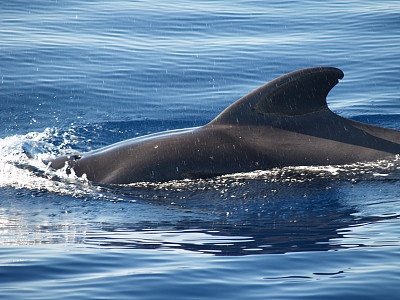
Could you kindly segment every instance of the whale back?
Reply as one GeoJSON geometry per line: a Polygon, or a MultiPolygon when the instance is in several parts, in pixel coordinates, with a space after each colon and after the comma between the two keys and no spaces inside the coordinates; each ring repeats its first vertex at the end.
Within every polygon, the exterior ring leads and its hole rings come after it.
{"type": "Polygon", "coordinates": [[[155,134],[122,142],[97,150],[79,155],[60,157],[51,162],[52,167],[58,169],[67,164],[67,173],[73,171],[78,176],[85,174],[89,180],[104,184],[127,183],[138,181],[166,181],[176,179],[207,177],[230,173],[244,172],[283,166],[341,164],[384,159],[400,153],[400,131],[365,124],[341,117],[329,110],[326,99],[329,92],[344,75],[338,68],[320,67],[297,71],[278,78],[259,88],[232,104],[207,125],[191,129],[155,134]]]}

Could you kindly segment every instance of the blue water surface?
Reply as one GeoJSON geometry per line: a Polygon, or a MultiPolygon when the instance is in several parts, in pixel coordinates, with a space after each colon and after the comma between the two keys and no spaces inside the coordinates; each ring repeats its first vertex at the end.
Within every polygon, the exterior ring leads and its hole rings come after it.
{"type": "Polygon", "coordinates": [[[0,299],[396,299],[400,293],[400,166],[397,160],[350,166],[291,168],[234,175],[205,180],[191,180],[158,184],[140,183],[127,186],[100,186],[66,174],[51,174],[45,162],[59,155],[94,149],[133,137],[165,130],[203,125],[210,121],[231,103],[265,83],[289,72],[308,67],[331,66],[343,69],[345,76],[329,95],[328,104],[336,113],[359,121],[400,130],[400,3],[395,1],[115,1],[15,1],[2,2],[0,19],[0,299]]]}

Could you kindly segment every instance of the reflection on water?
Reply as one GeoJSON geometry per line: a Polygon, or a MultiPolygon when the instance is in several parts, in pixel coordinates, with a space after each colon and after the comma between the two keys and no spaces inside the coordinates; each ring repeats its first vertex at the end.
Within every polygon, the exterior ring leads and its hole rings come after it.
{"type": "MultiPolygon", "coordinates": [[[[223,178],[224,184],[218,185],[218,179],[188,183],[186,187],[181,184],[174,188],[172,182],[169,186],[140,188],[139,198],[139,188],[114,186],[104,187],[111,194],[116,191],[123,194],[124,201],[104,201],[97,199],[89,199],[65,197],[65,201],[43,197],[35,198],[33,193],[31,202],[16,203],[2,199],[0,214],[0,243],[4,245],[57,244],[67,243],[82,247],[153,249],[173,251],[181,250],[230,256],[269,253],[282,253],[302,251],[322,251],[371,243],[360,238],[354,243],[354,235],[348,233],[366,224],[396,219],[400,214],[392,213],[386,216],[384,211],[385,203],[358,203],[351,191],[354,184],[350,181],[340,181],[333,179],[316,179],[298,182],[294,180],[281,182],[262,179],[229,179],[223,178]],[[366,211],[374,205],[376,214],[370,213],[363,215],[361,211],[366,211]],[[381,207],[383,212],[376,208],[381,207]]],[[[380,193],[369,180],[357,184],[359,190],[365,187],[371,193],[380,193]]],[[[26,197],[28,191],[21,190],[21,198],[26,197]]],[[[393,188],[393,183],[386,186],[393,188]]]]}
{"type": "Polygon", "coordinates": [[[238,255],[338,249],[343,246],[337,242],[343,238],[344,229],[379,220],[395,218],[397,215],[383,216],[368,216],[360,217],[358,209],[363,208],[345,201],[347,192],[342,192],[344,188],[350,189],[355,183],[338,181],[331,179],[316,179],[305,182],[278,182],[254,180],[233,180],[229,186],[225,180],[223,185],[208,189],[204,187],[200,190],[184,189],[171,193],[171,187],[166,191],[149,193],[147,200],[154,205],[173,210],[175,218],[171,220],[169,216],[163,219],[157,218],[158,222],[143,222],[127,223],[123,228],[115,227],[111,224],[102,228],[109,234],[87,238],[87,242],[108,247],[159,248],[175,249],[179,248],[199,252],[209,252],[219,255],[238,255]]]}

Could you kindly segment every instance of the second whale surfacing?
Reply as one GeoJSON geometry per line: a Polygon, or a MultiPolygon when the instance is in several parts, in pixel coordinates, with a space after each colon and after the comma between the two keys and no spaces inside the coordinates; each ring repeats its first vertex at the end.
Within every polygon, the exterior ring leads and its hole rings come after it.
{"type": "Polygon", "coordinates": [[[338,165],[389,158],[400,153],[400,131],[375,126],[340,117],[328,108],[326,98],[329,92],[344,75],[340,69],[329,67],[319,67],[296,71],[280,77],[264,85],[235,102],[227,108],[208,124],[200,127],[170,131],[135,138],[108,146],[101,149],[77,155],[63,156],[51,161],[51,168],[60,169],[67,165],[67,172],[74,171],[77,176],[85,174],[88,180],[104,184],[124,184],[147,181],[151,182],[175,180],[189,178],[203,178],[226,174],[270,169],[275,167],[321,165],[338,165]]]}

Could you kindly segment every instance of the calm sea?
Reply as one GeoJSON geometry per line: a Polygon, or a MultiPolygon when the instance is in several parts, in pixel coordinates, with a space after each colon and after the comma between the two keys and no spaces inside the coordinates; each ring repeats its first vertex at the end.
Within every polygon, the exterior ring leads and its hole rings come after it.
{"type": "Polygon", "coordinates": [[[2,3],[0,11],[0,299],[394,299],[400,297],[400,163],[392,161],[343,167],[290,168],[203,180],[122,186],[99,186],[71,176],[51,173],[44,162],[61,154],[94,149],[133,137],[164,130],[202,125],[210,121],[231,103],[265,83],[289,72],[308,67],[331,66],[342,69],[346,77],[329,93],[328,104],[337,114],[357,120],[400,130],[400,3],[395,1],[90,1],[12,1],[2,3]]]}

